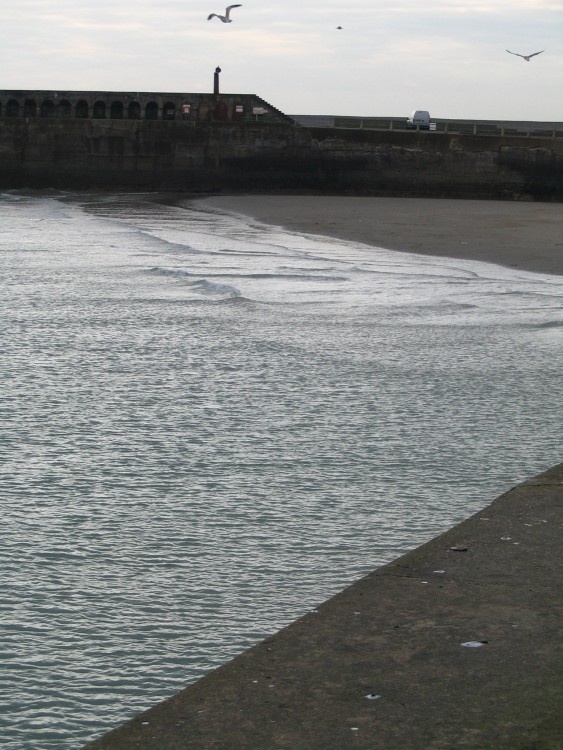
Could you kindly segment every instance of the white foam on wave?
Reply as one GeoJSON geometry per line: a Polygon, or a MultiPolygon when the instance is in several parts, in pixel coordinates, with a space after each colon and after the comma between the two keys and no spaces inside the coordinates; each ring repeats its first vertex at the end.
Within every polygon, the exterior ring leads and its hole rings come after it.
{"type": "Polygon", "coordinates": [[[206,295],[213,295],[233,297],[241,297],[239,289],[232,285],[220,282],[212,281],[208,279],[195,276],[186,270],[169,268],[154,267],[147,270],[147,273],[166,278],[173,278],[184,282],[186,286],[206,295]]]}

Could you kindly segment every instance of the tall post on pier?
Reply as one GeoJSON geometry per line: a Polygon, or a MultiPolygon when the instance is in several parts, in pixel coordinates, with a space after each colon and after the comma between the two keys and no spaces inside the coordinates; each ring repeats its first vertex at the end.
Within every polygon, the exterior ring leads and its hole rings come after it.
{"type": "Polygon", "coordinates": [[[221,71],[221,67],[216,67],[214,75],[214,88],[213,92],[215,96],[219,96],[219,75],[221,71]]]}

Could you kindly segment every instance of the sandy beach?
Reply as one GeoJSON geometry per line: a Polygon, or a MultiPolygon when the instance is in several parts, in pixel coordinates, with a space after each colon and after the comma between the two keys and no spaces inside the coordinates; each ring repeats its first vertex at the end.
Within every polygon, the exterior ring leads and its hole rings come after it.
{"type": "Polygon", "coordinates": [[[204,198],[204,204],[251,217],[261,222],[284,227],[291,230],[352,240],[388,249],[440,256],[478,260],[534,272],[563,275],[563,208],[561,204],[545,203],[411,198],[263,195],[227,195],[204,198]]]}

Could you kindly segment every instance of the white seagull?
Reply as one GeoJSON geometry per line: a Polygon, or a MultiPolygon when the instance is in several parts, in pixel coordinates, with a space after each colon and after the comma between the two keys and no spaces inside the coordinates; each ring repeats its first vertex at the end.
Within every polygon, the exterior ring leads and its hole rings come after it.
{"type": "Polygon", "coordinates": [[[542,53],[544,50],[528,55],[522,55],[518,53],[511,52],[510,50],[505,50],[509,53],[523,58],[524,60],[529,61],[533,57],[542,53]]]}
{"type": "Polygon", "coordinates": [[[225,16],[213,13],[208,16],[208,21],[215,17],[219,19],[224,23],[232,23],[230,16],[230,12],[233,8],[242,7],[241,4],[235,4],[227,7],[225,11],[225,16]]]}

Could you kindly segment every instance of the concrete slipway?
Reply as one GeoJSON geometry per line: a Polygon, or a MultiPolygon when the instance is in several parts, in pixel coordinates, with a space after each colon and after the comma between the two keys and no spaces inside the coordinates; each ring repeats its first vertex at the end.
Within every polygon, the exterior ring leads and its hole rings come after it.
{"type": "Polygon", "coordinates": [[[456,750],[561,750],[563,746],[563,591],[562,582],[563,468],[562,464],[508,491],[482,511],[427,544],[368,575],[299,620],[182,691],[87,746],[88,750],[243,750],[456,750]]]}

